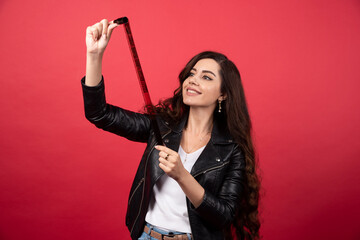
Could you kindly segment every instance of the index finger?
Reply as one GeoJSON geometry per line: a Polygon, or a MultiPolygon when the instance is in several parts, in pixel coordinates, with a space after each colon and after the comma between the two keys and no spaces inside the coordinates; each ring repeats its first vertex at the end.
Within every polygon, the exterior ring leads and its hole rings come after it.
{"type": "Polygon", "coordinates": [[[178,153],[169,148],[161,145],[156,145],[155,147],[157,150],[164,151],[164,152],[169,154],[173,154],[178,153]]]}
{"type": "Polygon", "coordinates": [[[109,24],[107,32],[107,36],[110,37],[111,36],[112,32],[115,28],[119,26],[117,23],[113,23],[113,21],[112,21],[110,22],[109,23],[109,24]]]}

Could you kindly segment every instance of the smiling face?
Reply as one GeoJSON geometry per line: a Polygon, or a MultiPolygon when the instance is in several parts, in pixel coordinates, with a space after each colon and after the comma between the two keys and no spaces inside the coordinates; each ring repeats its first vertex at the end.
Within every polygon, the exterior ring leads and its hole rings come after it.
{"type": "Polygon", "coordinates": [[[221,87],[221,83],[220,68],[219,64],[214,60],[210,58],[206,58],[198,61],[195,65],[190,72],[188,77],[183,81],[182,89],[183,103],[191,107],[195,107],[208,108],[213,111],[215,109],[218,99],[222,100],[224,99],[220,91],[221,87]]]}

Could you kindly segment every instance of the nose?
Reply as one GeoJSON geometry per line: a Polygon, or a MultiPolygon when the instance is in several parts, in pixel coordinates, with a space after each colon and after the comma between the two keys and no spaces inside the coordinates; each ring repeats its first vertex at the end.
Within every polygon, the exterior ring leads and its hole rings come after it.
{"type": "Polygon", "coordinates": [[[189,78],[189,84],[191,84],[198,85],[197,78],[195,75],[190,77],[189,78]]]}

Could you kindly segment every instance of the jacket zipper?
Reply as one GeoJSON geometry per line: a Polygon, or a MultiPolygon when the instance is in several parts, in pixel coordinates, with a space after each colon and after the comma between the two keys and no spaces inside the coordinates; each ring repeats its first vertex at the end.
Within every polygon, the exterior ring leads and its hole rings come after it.
{"type": "Polygon", "coordinates": [[[193,175],[194,178],[199,175],[202,174],[203,174],[209,171],[222,167],[230,162],[228,161],[218,166],[207,169],[201,172],[196,174],[197,175],[193,175]]]}
{"type": "MultiPolygon", "coordinates": [[[[144,184],[142,194],[140,205],[140,207],[138,213],[131,230],[130,233],[132,236],[133,229],[136,223],[141,211],[141,208],[143,200],[145,187],[145,182],[144,184]]],[[[146,172],[148,160],[155,146],[154,144],[151,149],[147,157],[145,165],[144,173],[144,177],[146,176],[146,172]]],[[[168,132],[164,134],[162,138],[166,137],[171,131],[170,129],[168,132]]],[[[130,200],[129,203],[130,205],[130,200]]]]}
{"type": "Polygon", "coordinates": [[[133,197],[137,190],[140,186],[144,180],[144,178],[142,178],[140,182],[139,182],[137,186],[134,190],[129,200],[129,204],[130,206],[130,201],[131,203],[133,197]]]}

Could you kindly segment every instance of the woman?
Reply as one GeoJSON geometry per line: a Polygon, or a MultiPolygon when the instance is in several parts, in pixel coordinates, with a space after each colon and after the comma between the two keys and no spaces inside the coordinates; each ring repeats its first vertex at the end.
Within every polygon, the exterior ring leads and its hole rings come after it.
{"type": "Polygon", "coordinates": [[[86,35],[87,53],[86,76],[82,79],[82,83],[86,118],[98,127],[135,141],[148,143],[139,165],[129,196],[126,220],[132,239],[234,239],[236,234],[237,239],[258,239],[260,226],[258,215],[259,182],[256,172],[254,151],[251,138],[251,125],[239,72],[234,64],[223,55],[215,52],[203,52],[192,58],[179,75],[180,87],[174,91],[174,96],[156,106],[157,120],[165,146],[157,145],[149,118],[146,114],[134,113],[106,103],[104,91],[104,82],[101,71],[103,53],[109,41],[112,31],[118,25],[105,19],[87,28],[86,35]]]}

